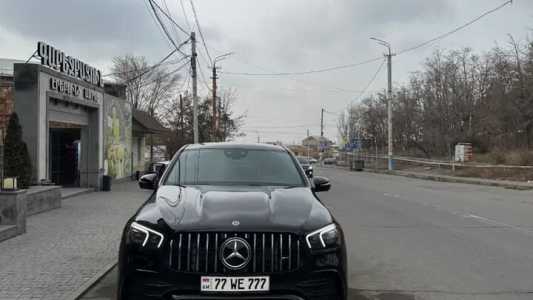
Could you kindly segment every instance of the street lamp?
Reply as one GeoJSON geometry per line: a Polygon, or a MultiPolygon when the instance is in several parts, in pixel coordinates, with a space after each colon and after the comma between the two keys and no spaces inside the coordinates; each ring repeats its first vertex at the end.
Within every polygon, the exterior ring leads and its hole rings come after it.
{"type": "Polygon", "coordinates": [[[392,56],[395,54],[392,54],[391,47],[390,43],[383,40],[377,38],[371,37],[370,39],[376,41],[381,45],[385,46],[388,50],[388,54],[384,54],[387,58],[388,74],[388,79],[387,102],[387,112],[388,134],[388,169],[389,171],[393,170],[393,165],[392,161],[393,151],[392,126],[392,69],[391,71],[392,65],[392,56]]]}
{"type": "Polygon", "coordinates": [[[218,62],[225,59],[230,56],[234,54],[234,52],[230,52],[223,54],[215,57],[214,61],[213,59],[213,63],[215,66],[216,62],[218,62]]]}
{"type": "Polygon", "coordinates": [[[217,104],[217,78],[218,80],[216,63],[225,59],[230,56],[234,54],[234,52],[229,52],[215,57],[213,61],[212,72],[212,92],[213,96],[212,103],[213,109],[212,107],[213,124],[212,122],[213,139],[216,140],[218,139],[217,134],[219,131],[219,120],[217,104]]]}

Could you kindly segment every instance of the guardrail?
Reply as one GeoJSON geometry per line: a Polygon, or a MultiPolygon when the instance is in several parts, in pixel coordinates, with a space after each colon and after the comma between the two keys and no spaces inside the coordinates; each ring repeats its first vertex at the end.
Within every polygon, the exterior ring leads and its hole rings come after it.
{"type": "MultiPolygon", "coordinates": [[[[437,166],[443,166],[450,167],[453,169],[457,167],[462,168],[489,168],[512,169],[518,169],[533,170],[533,166],[525,165],[500,165],[486,164],[464,163],[451,161],[433,160],[429,159],[417,158],[398,156],[393,156],[393,159],[397,161],[402,161],[421,164],[437,166]]],[[[389,157],[385,155],[380,155],[356,154],[357,157],[363,159],[367,158],[372,160],[381,159],[385,160],[389,157]]],[[[347,156],[353,156],[354,154],[350,153],[346,153],[347,156]]]]}

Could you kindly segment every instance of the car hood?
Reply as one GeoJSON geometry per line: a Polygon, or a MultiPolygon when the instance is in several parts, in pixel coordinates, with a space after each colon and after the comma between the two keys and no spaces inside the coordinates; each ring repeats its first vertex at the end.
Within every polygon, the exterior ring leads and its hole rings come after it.
{"type": "Polygon", "coordinates": [[[172,229],[176,231],[279,231],[306,232],[328,224],[332,222],[332,218],[328,210],[321,204],[309,187],[286,188],[262,187],[258,188],[218,187],[193,187],[161,186],[154,195],[155,199],[138,213],[137,219],[160,225],[161,220],[172,229]]]}

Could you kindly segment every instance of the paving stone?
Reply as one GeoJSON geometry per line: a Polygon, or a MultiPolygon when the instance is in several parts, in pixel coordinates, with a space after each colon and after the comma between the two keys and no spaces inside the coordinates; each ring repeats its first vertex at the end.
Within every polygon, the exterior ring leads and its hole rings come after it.
{"type": "Polygon", "coordinates": [[[114,184],[112,192],[98,192],[81,195],[63,200],[61,208],[29,217],[27,221],[27,233],[0,243],[0,299],[62,299],[82,286],[106,266],[117,260],[120,237],[125,223],[147,198],[151,192],[138,189],[135,182],[114,184]]]}

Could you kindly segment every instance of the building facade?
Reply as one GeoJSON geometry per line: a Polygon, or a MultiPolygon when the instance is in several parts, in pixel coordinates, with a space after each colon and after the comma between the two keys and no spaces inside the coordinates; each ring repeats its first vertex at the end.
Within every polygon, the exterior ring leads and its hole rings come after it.
{"type": "Polygon", "coordinates": [[[65,186],[74,186],[100,188],[103,174],[107,174],[116,179],[130,177],[133,171],[132,148],[132,109],[130,103],[123,98],[106,93],[100,71],[40,41],[36,53],[42,63],[14,63],[11,82],[9,76],[9,70],[5,72],[0,87],[0,127],[5,126],[12,111],[17,112],[23,131],[23,139],[27,144],[33,168],[33,179],[35,183],[46,181],[65,186]]]}

